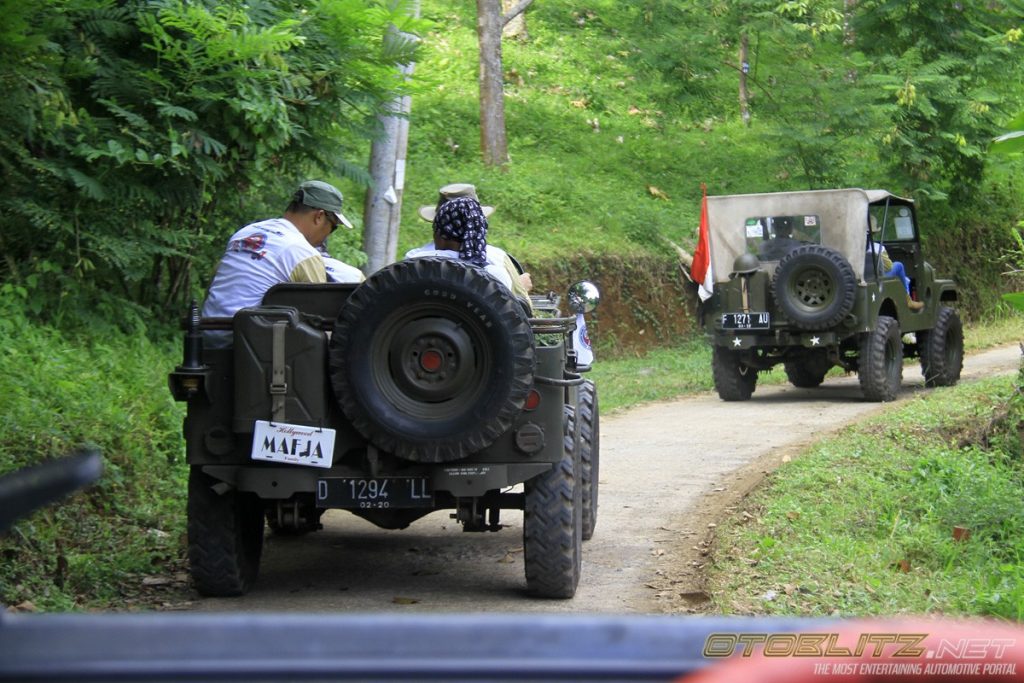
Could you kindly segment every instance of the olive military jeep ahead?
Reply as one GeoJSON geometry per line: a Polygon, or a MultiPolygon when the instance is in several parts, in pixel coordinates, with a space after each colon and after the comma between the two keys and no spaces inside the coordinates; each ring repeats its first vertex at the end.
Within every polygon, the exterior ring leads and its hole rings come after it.
{"type": "Polygon", "coordinates": [[[922,252],[913,201],[879,190],[843,189],[708,197],[709,246],[714,283],[713,294],[702,306],[700,319],[713,346],[713,373],[716,390],[723,401],[749,400],[754,390],[758,372],[783,363],[788,379],[797,387],[817,387],[833,365],[857,372],[864,397],[875,402],[893,400],[901,387],[903,358],[919,357],[927,386],[953,385],[959,380],[963,358],[963,330],[957,312],[946,304],[957,301],[957,288],[951,280],[938,279],[922,252]],[[910,282],[910,293],[899,276],[885,276],[888,268],[878,244],[882,244],[890,261],[902,263],[910,282]]]}
{"type": "MultiPolygon", "coordinates": [[[[583,378],[570,342],[577,319],[559,316],[557,296],[532,298],[538,318],[483,271],[452,260],[423,258],[391,264],[359,284],[277,285],[265,295],[262,306],[240,310],[232,319],[200,319],[193,304],[185,344],[185,361],[169,377],[173,395],[189,403],[184,428],[189,466],[188,531],[191,574],[197,589],[210,596],[246,593],[257,576],[266,524],[276,533],[294,535],[316,530],[326,508],[343,508],[385,529],[400,529],[432,511],[450,509],[466,531],[498,531],[500,509],[523,509],[524,564],[528,590],[539,597],[572,598],[581,570],[581,541],[591,537],[596,522],[598,467],[598,404],[595,384],[583,378]],[[202,342],[210,333],[231,336],[231,345],[219,349],[202,342]]],[[[570,287],[569,306],[578,313],[597,305],[597,289],[585,282],[570,287]]]]}

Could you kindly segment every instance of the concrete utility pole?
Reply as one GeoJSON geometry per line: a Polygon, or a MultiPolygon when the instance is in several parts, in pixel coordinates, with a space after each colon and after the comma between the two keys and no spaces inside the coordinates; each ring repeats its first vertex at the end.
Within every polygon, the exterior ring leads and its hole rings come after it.
{"type": "MultiPolygon", "coordinates": [[[[372,186],[365,192],[363,249],[369,258],[363,272],[368,275],[395,260],[396,255],[405,177],[405,164],[408,138],[409,114],[411,110],[411,97],[403,96],[391,102],[390,113],[379,118],[384,134],[372,144],[369,164],[372,186]]],[[[393,27],[385,37],[385,41],[402,40],[418,40],[414,35],[400,33],[393,27]]],[[[406,79],[412,76],[415,64],[409,63],[401,66],[401,72],[406,79]]],[[[418,18],[420,13],[420,0],[412,2],[413,15],[418,18]]]]}

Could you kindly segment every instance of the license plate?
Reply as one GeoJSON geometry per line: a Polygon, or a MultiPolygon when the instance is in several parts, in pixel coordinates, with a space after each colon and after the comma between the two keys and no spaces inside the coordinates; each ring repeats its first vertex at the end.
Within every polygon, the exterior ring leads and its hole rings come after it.
{"type": "Polygon", "coordinates": [[[432,507],[435,501],[427,477],[390,477],[388,478],[329,478],[319,479],[317,483],[316,507],[378,509],[432,507]]]}
{"type": "Polygon", "coordinates": [[[766,312],[759,312],[743,313],[736,312],[722,314],[721,323],[723,329],[742,330],[765,330],[770,329],[770,313],[766,312]]]}
{"type": "Polygon", "coordinates": [[[255,425],[251,456],[253,460],[326,468],[332,467],[335,436],[335,430],[308,426],[258,420],[255,425]]]}

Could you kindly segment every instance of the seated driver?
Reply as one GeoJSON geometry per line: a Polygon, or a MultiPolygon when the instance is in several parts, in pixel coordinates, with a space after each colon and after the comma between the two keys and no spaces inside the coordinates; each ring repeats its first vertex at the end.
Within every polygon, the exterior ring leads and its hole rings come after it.
{"type": "Polygon", "coordinates": [[[759,247],[759,257],[762,261],[779,260],[793,249],[803,244],[792,237],[792,226],[790,217],[780,217],[773,219],[772,224],[774,231],[774,237],[763,242],[759,247]]]}

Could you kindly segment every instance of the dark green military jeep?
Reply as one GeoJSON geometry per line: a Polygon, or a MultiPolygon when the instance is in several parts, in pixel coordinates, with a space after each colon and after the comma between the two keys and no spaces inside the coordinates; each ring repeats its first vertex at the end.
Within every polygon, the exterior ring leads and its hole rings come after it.
{"type": "Polygon", "coordinates": [[[950,305],[959,298],[954,281],[938,278],[924,257],[913,202],[881,190],[840,189],[708,197],[709,248],[714,283],[712,296],[701,306],[701,321],[713,348],[713,376],[718,395],[725,401],[749,400],[755,388],[758,372],[782,363],[789,380],[797,387],[818,387],[834,365],[857,373],[864,397],[873,401],[892,401],[901,389],[903,358],[919,357],[927,386],[953,385],[959,380],[963,358],[963,330],[958,314],[950,305]],[[906,280],[893,271],[895,262],[902,264],[906,280]]]}
{"type": "MultiPolygon", "coordinates": [[[[318,529],[321,515],[329,508],[345,509],[385,529],[401,529],[430,512],[450,509],[466,531],[497,531],[501,509],[523,509],[524,564],[528,590],[539,597],[572,598],[581,573],[581,541],[591,536],[596,522],[598,451],[598,405],[595,384],[583,378],[571,340],[577,318],[560,316],[558,297],[533,297],[537,318],[494,279],[459,261],[423,258],[391,264],[359,284],[277,285],[266,294],[262,306],[240,310],[232,319],[200,319],[194,305],[186,334],[184,361],[169,377],[174,398],[188,402],[184,431],[189,466],[188,528],[191,574],[198,591],[212,596],[246,593],[257,576],[266,524],[276,533],[300,534],[318,529]],[[202,341],[207,332],[231,332],[231,346],[216,349],[202,341]]],[[[570,288],[568,302],[574,313],[590,310],[597,304],[597,289],[585,281],[570,288]]]]}

